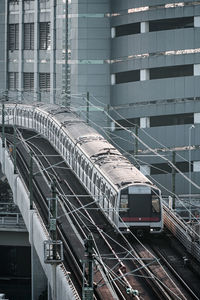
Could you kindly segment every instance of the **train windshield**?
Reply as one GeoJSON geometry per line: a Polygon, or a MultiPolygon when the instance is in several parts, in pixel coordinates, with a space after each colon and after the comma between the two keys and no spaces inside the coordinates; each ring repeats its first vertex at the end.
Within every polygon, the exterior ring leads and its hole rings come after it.
{"type": "Polygon", "coordinates": [[[142,186],[132,186],[121,191],[120,205],[119,210],[119,214],[123,221],[128,222],[159,222],[161,218],[161,213],[160,196],[158,191],[153,191],[150,187],[142,186]]]}

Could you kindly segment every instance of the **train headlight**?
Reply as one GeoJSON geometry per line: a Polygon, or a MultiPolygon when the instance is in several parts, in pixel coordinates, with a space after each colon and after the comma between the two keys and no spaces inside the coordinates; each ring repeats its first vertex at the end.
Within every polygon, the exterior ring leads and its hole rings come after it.
{"type": "Polygon", "coordinates": [[[129,208],[128,207],[128,194],[126,194],[122,195],[124,194],[121,195],[120,208],[125,209],[129,208]]]}

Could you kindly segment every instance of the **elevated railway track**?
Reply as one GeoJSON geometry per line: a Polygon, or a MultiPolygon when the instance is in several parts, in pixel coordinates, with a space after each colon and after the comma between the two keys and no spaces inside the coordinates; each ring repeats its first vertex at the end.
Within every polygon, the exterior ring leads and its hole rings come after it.
{"type": "MultiPolygon", "coordinates": [[[[181,283],[175,283],[171,276],[166,275],[168,271],[164,271],[160,263],[161,259],[159,255],[152,256],[150,261],[149,251],[145,252],[143,247],[139,250],[136,240],[128,241],[121,236],[117,236],[113,229],[102,214],[101,214],[91,198],[79,183],[75,183],[73,176],[70,172],[69,168],[62,162],[62,158],[58,156],[54,149],[47,147],[47,142],[38,137],[30,140],[27,144],[30,149],[34,153],[38,163],[46,178],[46,182],[50,182],[53,178],[57,180],[57,184],[58,194],[62,195],[59,200],[58,219],[59,220],[57,229],[59,238],[63,239],[66,269],[75,274],[71,277],[75,280],[77,289],[81,296],[82,275],[83,277],[81,260],[84,259],[84,247],[83,242],[87,237],[89,233],[92,233],[98,250],[95,254],[97,258],[98,269],[95,273],[96,277],[95,283],[101,282],[95,286],[95,295],[96,299],[105,299],[105,293],[108,300],[117,297],[119,299],[129,299],[133,297],[126,293],[129,290],[137,290],[139,294],[134,296],[143,299],[198,299],[198,294],[188,292],[185,284],[181,283]],[[70,234],[69,225],[73,227],[73,234],[70,234]],[[138,270],[136,276],[133,276],[133,270],[138,270]],[[66,222],[66,214],[69,217],[66,222]],[[125,253],[122,257],[119,253],[125,253]],[[86,207],[83,207],[83,200],[86,207]],[[47,149],[51,150],[48,154],[47,149]],[[65,235],[68,231],[69,236],[65,235]],[[75,238],[74,232],[77,233],[75,238]],[[65,173],[69,173],[67,177],[65,173]],[[106,287],[106,282],[109,283],[106,287]]],[[[24,132],[24,137],[26,140],[30,133],[24,132]]],[[[41,176],[36,176],[39,180],[41,187],[41,176]]],[[[23,176],[27,178],[27,174],[23,176]]],[[[46,198],[42,202],[46,202],[46,198]]]]}
{"type": "MultiPolygon", "coordinates": [[[[45,105],[32,106],[24,105],[7,105],[5,118],[5,110],[2,111],[3,128],[3,146],[5,142],[5,119],[7,123],[14,127],[34,129],[36,136],[26,130],[18,131],[19,139],[17,146],[17,165],[27,187],[30,183],[28,181],[29,175],[33,180],[33,194],[34,206],[41,218],[45,228],[49,229],[49,206],[48,201],[52,196],[51,182],[56,180],[58,213],[56,234],[63,240],[66,269],[70,269],[72,260],[76,268],[73,276],[79,296],[81,295],[81,282],[84,277],[82,271],[82,262],[85,257],[84,240],[91,234],[95,245],[93,249],[96,262],[96,270],[94,277],[96,299],[128,299],[132,297],[144,299],[190,299],[191,295],[183,279],[179,282],[171,277],[169,270],[164,268],[160,262],[163,255],[156,254],[142,245],[134,235],[132,229],[142,232],[159,233],[162,227],[161,191],[146,177],[127,161],[117,150],[95,131],[88,126],[70,111],[66,109],[45,105]],[[34,166],[30,165],[30,152],[34,154],[34,166]],[[132,240],[122,234],[121,230],[130,234],[132,240]],[[42,140],[41,136],[47,138],[42,140]]],[[[199,260],[198,242],[190,227],[179,219],[167,206],[163,205],[165,223],[174,235],[178,239],[185,245],[188,252],[199,260]]],[[[13,150],[17,143],[14,142],[13,150]]],[[[197,291],[192,291],[194,296],[197,291]]]]}

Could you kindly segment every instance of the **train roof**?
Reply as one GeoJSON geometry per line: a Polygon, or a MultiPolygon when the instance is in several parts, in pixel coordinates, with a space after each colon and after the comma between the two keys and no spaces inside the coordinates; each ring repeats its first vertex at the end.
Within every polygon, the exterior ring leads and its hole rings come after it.
{"type": "Polygon", "coordinates": [[[48,114],[63,126],[69,136],[84,152],[87,156],[102,172],[115,186],[117,189],[125,187],[130,185],[137,184],[146,184],[154,186],[150,180],[145,176],[132,164],[111,144],[100,134],[96,130],[90,126],[83,120],[72,110],[66,107],[60,107],[56,105],[52,104],[38,104],[34,105],[48,114]]]}

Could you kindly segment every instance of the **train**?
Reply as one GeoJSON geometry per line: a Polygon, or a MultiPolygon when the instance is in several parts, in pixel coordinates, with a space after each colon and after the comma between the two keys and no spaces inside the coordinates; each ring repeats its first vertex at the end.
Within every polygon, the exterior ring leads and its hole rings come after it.
{"type": "Polygon", "coordinates": [[[71,109],[67,107],[61,107],[54,104],[49,104],[39,103],[31,105],[27,104],[22,104],[6,103],[4,110],[5,125],[14,125],[24,128],[35,131],[40,134],[49,141],[70,167],[85,188],[94,199],[112,226],[118,230],[125,232],[136,231],[139,236],[145,232],[153,234],[160,233],[163,228],[162,203],[162,197],[160,189],[156,186],[145,176],[128,160],[110,143],[100,134],[83,120],[71,109]]]}

